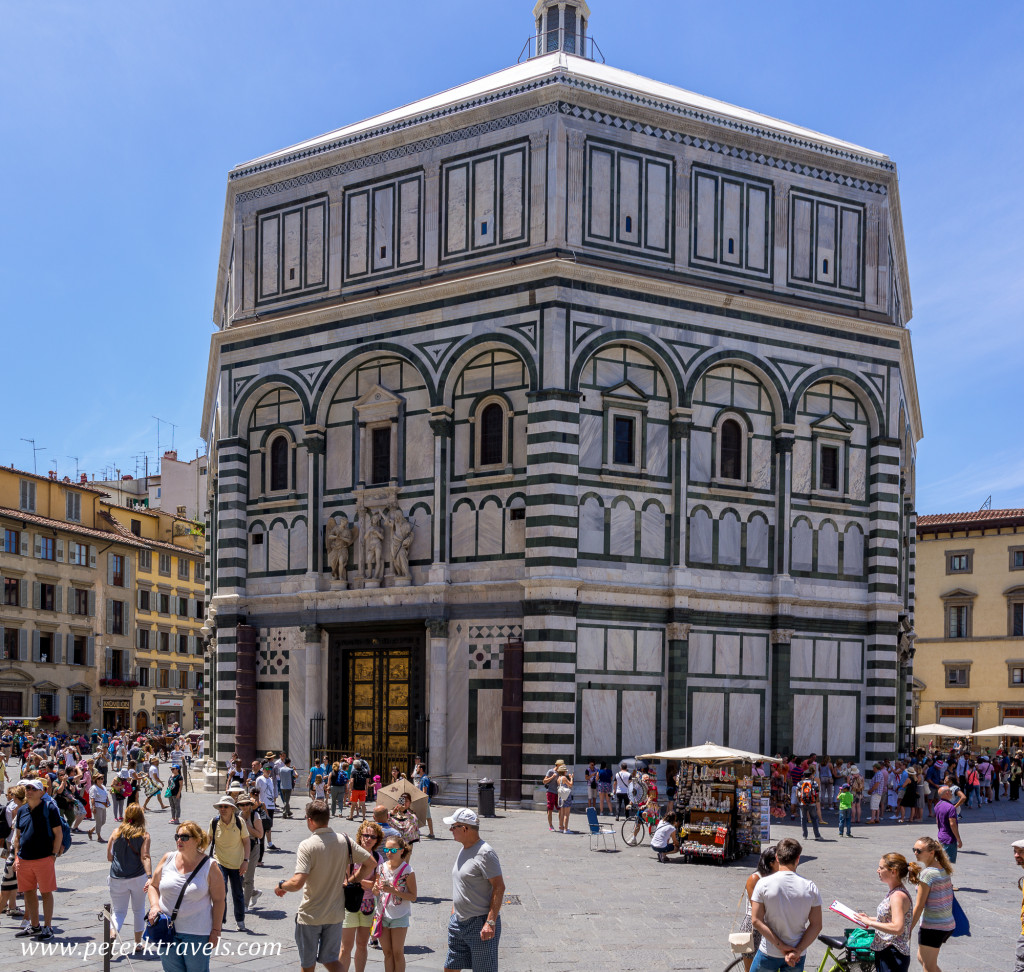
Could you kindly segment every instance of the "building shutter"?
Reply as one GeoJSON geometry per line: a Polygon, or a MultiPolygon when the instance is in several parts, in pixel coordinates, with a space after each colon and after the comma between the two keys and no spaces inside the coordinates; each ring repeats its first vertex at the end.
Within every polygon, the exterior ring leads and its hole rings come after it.
{"type": "Polygon", "coordinates": [[[63,663],[63,653],[64,635],[60,633],[54,633],[53,638],[53,662],[58,665],[63,663]]]}
{"type": "Polygon", "coordinates": [[[19,661],[28,661],[28,633],[27,629],[23,628],[19,630],[19,661]]]}
{"type": "Polygon", "coordinates": [[[33,717],[38,717],[40,713],[40,697],[38,693],[33,693],[32,698],[32,713],[33,717]]]}
{"type": "Polygon", "coordinates": [[[142,591],[141,589],[136,592],[136,609],[141,611],[142,607],[142,591]]]}
{"type": "Polygon", "coordinates": [[[73,705],[74,703],[73,697],[71,693],[69,693],[67,699],[67,715],[66,717],[69,723],[74,713],[73,705]]]}
{"type": "Polygon", "coordinates": [[[94,636],[90,635],[87,639],[86,658],[86,663],[89,668],[93,668],[95,664],[94,653],[94,636]]]}
{"type": "MultiPolygon", "coordinates": [[[[63,612],[63,589],[61,585],[55,585],[55,610],[58,614],[63,612]]],[[[69,595],[69,608],[71,605],[71,598],[69,595]]]]}
{"type": "Polygon", "coordinates": [[[34,610],[40,610],[41,596],[41,586],[40,582],[32,582],[33,589],[32,600],[32,606],[34,610]]]}
{"type": "Polygon", "coordinates": [[[113,600],[109,598],[106,601],[106,634],[113,634],[113,600]]]}
{"type": "Polygon", "coordinates": [[[106,646],[104,650],[105,656],[105,676],[107,679],[111,678],[112,666],[112,649],[110,646],[106,646]]]}
{"type": "Polygon", "coordinates": [[[33,662],[38,663],[41,661],[40,640],[40,634],[38,630],[34,630],[32,633],[32,658],[33,662]]]}
{"type": "Polygon", "coordinates": [[[19,583],[19,605],[24,608],[28,606],[28,580],[22,579],[19,583]]]}
{"type": "Polygon", "coordinates": [[[23,531],[21,535],[20,548],[21,546],[21,555],[27,557],[29,554],[29,534],[23,531]]]}
{"type": "Polygon", "coordinates": [[[58,538],[55,545],[56,549],[56,560],[63,563],[64,557],[64,539],[58,538]]]}
{"type": "Polygon", "coordinates": [[[96,547],[90,544],[89,549],[89,562],[88,566],[95,569],[96,565],[97,556],[96,547]]]}
{"type": "Polygon", "coordinates": [[[123,571],[123,580],[125,590],[130,590],[131,586],[131,579],[133,559],[130,555],[130,550],[124,556],[123,560],[124,564],[123,571]]]}
{"type": "Polygon", "coordinates": [[[114,568],[114,554],[108,552],[108,559],[107,582],[108,586],[113,586],[114,568]]]}
{"type": "Polygon", "coordinates": [[[95,592],[91,590],[87,592],[87,600],[88,602],[87,606],[88,616],[94,617],[96,613],[95,598],[95,592]]]}
{"type": "Polygon", "coordinates": [[[188,609],[187,618],[196,618],[196,599],[193,597],[188,597],[188,609]]]}
{"type": "Polygon", "coordinates": [[[41,548],[42,546],[41,541],[42,539],[40,535],[34,533],[34,557],[37,559],[41,557],[41,548]]]}

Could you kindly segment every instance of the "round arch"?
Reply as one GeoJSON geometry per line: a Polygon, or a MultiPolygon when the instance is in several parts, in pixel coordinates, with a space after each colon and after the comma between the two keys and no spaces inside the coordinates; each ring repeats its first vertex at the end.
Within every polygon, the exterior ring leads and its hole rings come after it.
{"type": "Polygon", "coordinates": [[[242,429],[246,428],[253,411],[265,393],[274,390],[274,386],[285,387],[296,393],[301,405],[304,424],[309,424],[311,411],[305,390],[298,381],[291,376],[283,374],[274,374],[257,379],[245,389],[241,399],[234,405],[231,426],[231,436],[237,436],[242,429]]]}
{"type": "Polygon", "coordinates": [[[796,421],[796,411],[803,396],[812,387],[819,382],[830,381],[841,385],[856,396],[865,409],[868,419],[871,438],[877,437],[885,424],[884,410],[874,391],[859,376],[845,369],[827,368],[808,375],[800,382],[794,391],[793,397],[788,407],[785,420],[791,423],[796,421]]]}
{"type": "Polygon", "coordinates": [[[765,364],[762,360],[746,352],[732,349],[723,349],[710,352],[694,361],[691,376],[685,387],[685,405],[689,407],[692,403],[694,391],[700,379],[712,368],[725,365],[734,365],[750,372],[762,383],[770,397],[776,422],[782,421],[788,406],[784,390],[778,378],[765,364]]]}
{"type": "MultiPolygon", "coordinates": [[[[538,387],[538,374],[536,361],[524,344],[511,335],[505,334],[486,334],[471,337],[459,345],[439,374],[437,385],[437,394],[432,396],[432,404],[436,406],[450,404],[454,396],[454,385],[459,376],[472,358],[487,351],[502,350],[517,356],[526,367],[529,378],[529,391],[535,391],[538,387]]],[[[485,394],[501,394],[497,389],[485,394]]]]}
{"type": "Polygon", "coordinates": [[[651,357],[654,363],[663,371],[670,394],[670,407],[674,408],[680,405],[681,393],[685,386],[685,380],[672,358],[667,348],[652,338],[629,331],[621,331],[602,332],[580,346],[571,370],[569,382],[569,391],[579,392],[580,378],[583,368],[593,355],[611,345],[624,345],[651,357]]]}

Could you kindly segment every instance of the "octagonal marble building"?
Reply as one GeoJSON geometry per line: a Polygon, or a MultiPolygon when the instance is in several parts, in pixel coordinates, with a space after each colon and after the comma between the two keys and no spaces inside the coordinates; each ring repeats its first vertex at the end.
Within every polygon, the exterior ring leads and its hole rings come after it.
{"type": "Polygon", "coordinates": [[[242,165],[229,173],[203,425],[211,459],[209,712],[210,754],[286,749],[301,767],[313,751],[370,753],[377,770],[421,754],[434,775],[499,776],[504,741],[507,776],[538,777],[557,755],[572,763],[712,741],[757,751],[814,752],[866,761],[890,755],[904,743],[913,637],[914,466],[921,425],[908,323],[911,305],[895,163],[881,153],[606,65],[590,37],[587,4],[541,0],[534,10],[535,35],[520,64],[242,165]]]}

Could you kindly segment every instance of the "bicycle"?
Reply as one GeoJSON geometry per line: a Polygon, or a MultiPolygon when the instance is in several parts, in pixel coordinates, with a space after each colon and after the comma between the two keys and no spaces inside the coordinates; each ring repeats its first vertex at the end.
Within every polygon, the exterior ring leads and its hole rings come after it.
{"type": "Polygon", "coordinates": [[[642,844],[646,833],[653,835],[656,829],[658,821],[658,815],[645,807],[634,804],[630,808],[621,828],[622,839],[627,846],[636,847],[642,844]]]}
{"type": "MultiPolygon", "coordinates": [[[[847,948],[843,938],[821,934],[817,940],[826,945],[826,951],[816,972],[873,972],[875,965],[873,960],[855,957],[853,950],[847,948]]],[[[731,972],[740,968],[745,958],[750,956],[738,955],[724,968],[723,972],[731,972]]]]}

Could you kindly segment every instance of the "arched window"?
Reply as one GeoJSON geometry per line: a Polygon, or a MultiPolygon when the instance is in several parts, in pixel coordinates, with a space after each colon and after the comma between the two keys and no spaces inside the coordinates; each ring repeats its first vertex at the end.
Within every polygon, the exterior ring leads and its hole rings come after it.
{"type": "Polygon", "coordinates": [[[720,477],[724,479],[740,480],[741,476],[742,464],[742,437],[739,423],[732,419],[728,419],[721,425],[720,436],[720,477]]]}
{"type": "Polygon", "coordinates": [[[480,417],[480,465],[488,465],[499,464],[503,462],[504,411],[499,403],[491,403],[484,408],[480,417]]]}
{"type": "Polygon", "coordinates": [[[272,441],[270,451],[270,491],[284,490],[288,488],[288,472],[289,446],[287,438],[281,434],[272,441]]]}

